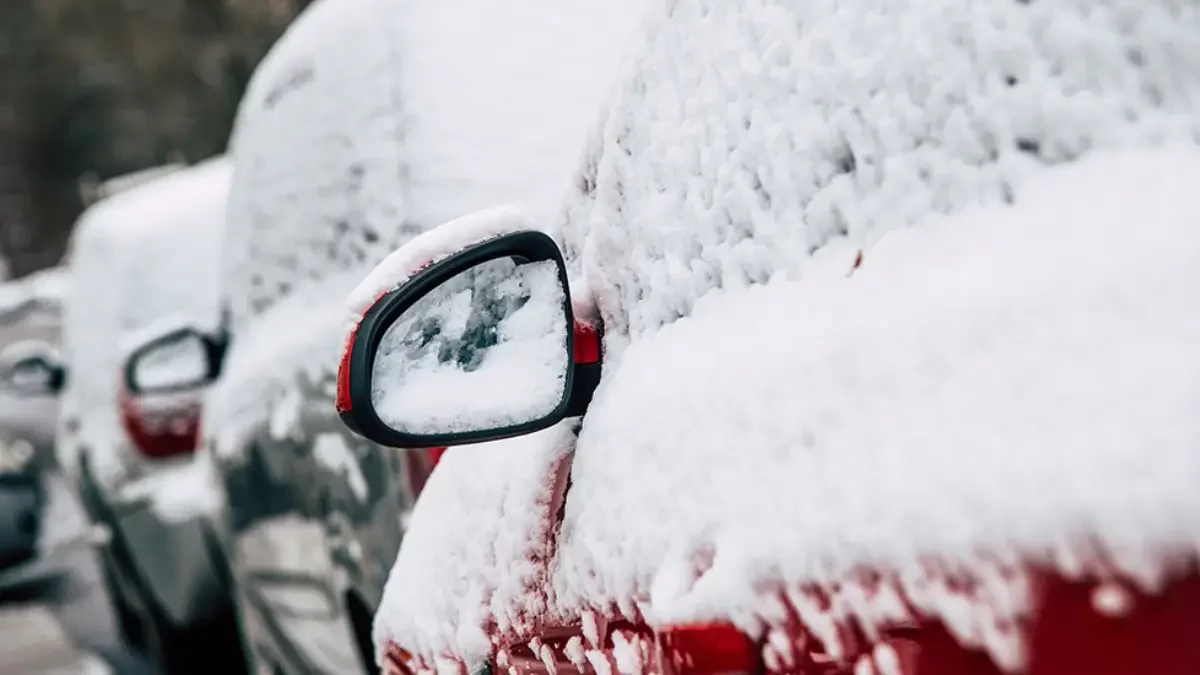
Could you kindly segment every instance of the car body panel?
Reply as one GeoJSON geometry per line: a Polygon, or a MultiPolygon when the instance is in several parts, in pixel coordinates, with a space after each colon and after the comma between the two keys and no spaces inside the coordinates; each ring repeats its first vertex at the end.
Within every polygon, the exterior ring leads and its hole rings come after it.
{"type": "Polygon", "coordinates": [[[164,614],[177,625],[187,625],[213,618],[224,606],[213,600],[227,594],[210,553],[211,523],[207,517],[179,521],[162,519],[148,499],[133,501],[118,501],[112,504],[113,516],[111,523],[135,552],[131,561],[134,568],[130,571],[164,614]]]}

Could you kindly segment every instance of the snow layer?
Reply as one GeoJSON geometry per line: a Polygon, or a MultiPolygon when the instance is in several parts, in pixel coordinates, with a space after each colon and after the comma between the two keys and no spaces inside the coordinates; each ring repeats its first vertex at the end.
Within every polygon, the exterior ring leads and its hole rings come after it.
{"type": "Polygon", "coordinates": [[[1199,468],[1184,449],[1195,447],[1196,361],[1184,348],[1196,340],[1195,205],[1180,177],[1197,171],[1192,151],[1105,156],[1103,151],[1193,145],[1200,139],[1200,11],[1183,0],[1079,0],[984,3],[846,0],[725,2],[680,0],[657,3],[654,16],[565,199],[557,223],[570,266],[587,277],[575,293],[595,299],[607,334],[605,376],[579,438],[566,513],[548,592],[513,583],[510,569],[540,579],[545,524],[529,517],[522,491],[555,472],[544,434],[505,442],[504,457],[467,447],[451,450],[427,486],[392,574],[376,626],[377,641],[394,640],[433,667],[486,658],[485,629],[516,636],[539,605],[573,622],[584,608],[635,614],[640,600],[654,621],[719,615],[754,624],[761,607],[750,584],[761,578],[829,580],[854,560],[899,565],[930,548],[954,558],[983,537],[998,549],[1052,547],[1089,530],[1117,549],[1143,554],[1168,541],[1191,547],[1198,504],[1187,487],[1199,468]],[[714,562],[698,583],[689,555],[714,562]],[[479,492],[512,509],[482,508],[479,492]],[[503,532],[504,557],[491,548],[503,532]],[[1175,356],[1169,369],[1154,350],[1175,356]],[[864,265],[847,279],[862,249],[864,265]]]}
{"type": "Polygon", "coordinates": [[[1188,179],[1200,170],[1200,150],[1103,152],[1014,184],[1015,205],[972,208],[885,235],[852,274],[853,254],[828,262],[837,273],[714,294],[698,303],[693,314],[632,344],[593,402],[579,437],[553,585],[559,608],[568,614],[649,598],[648,618],[655,622],[751,616],[762,609],[763,582],[829,582],[851,578],[856,566],[906,570],[928,554],[968,566],[983,552],[1008,560],[1013,553],[1060,562],[1090,542],[1115,568],[1154,585],[1164,553],[1190,552],[1200,523],[1200,498],[1192,486],[1200,475],[1200,421],[1193,412],[1200,401],[1200,204],[1188,179]],[[697,579],[691,562],[706,554],[713,562],[697,579]]]}
{"type": "Polygon", "coordinates": [[[313,443],[313,452],[314,458],[319,465],[336,474],[344,477],[356,497],[365,502],[368,496],[368,486],[358,461],[344,435],[340,433],[322,433],[317,436],[313,443]]]}
{"type": "Polygon", "coordinates": [[[230,234],[225,245],[225,288],[235,337],[231,362],[206,411],[206,427],[223,437],[221,452],[235,452],[234,437],[270,417],[270,406],[296,378],[290,368],[319,367],[330,378],[339,349],[327,347],[326,300],[334,290],[324,281],[353,271],[359,278],[401,244],[444,221],[494,203],[517,203],[546,218],[584,145],[579,130],[593,123],[626,41],[639,21],[642,0],[598,2],[537,0],[514,5],[462,0],[317,0],[295,21],[256,71],[239,111],[231,145],[238,178],[230,200],[230,234]],[[287,301],[289,308],[273,312],[274,305],[287,301]],[[279,391],[263,399],[264,387],[279,391]]]}
{"type": "Polygon", "coordinates": [[[563,310],[566,298],[556,262],[546,261],[519,266],[510,259],[496,259],[458,274],[421,299],[384,332],[372,372],[372,404],[383,422],[405,433],[432,434],[488,430],[528,423],[550,414],[563,400],[570,360],[567,345],[568,317],[563,310]]]}
{"type": "Polygon", "coordinates": [[[321,0],[310,5],[287,30],[255,72],[239,110],[231,142],[237,176],[230,199],[230,231],[223,254],[227,295],[235,333],[275,303],[305,284],[351,268],[370,266],[412,235],[414,228],[405,224],[404,162],[401,155],[400,91],[396,78],[400,0],[321,0]]]}
{"type": "Polygon", "coordinates": [[[777,272],[803,274],[814,251],[839,238],[868,245],[888,231],[913,224],[931,212],[949,213],[975,202],[999,203],[1011,198],[1012,182],[1040,166],[1070,161],[1091,149],[1157,145],[1172,140],[1195,141],[1200,125],[1200,8],[1186,0],[1085,0],[967,3],[956,0],[903,0],[882,5],[871,0],[764,0],[748,3],[680,0],[665,2],[608,111],[602,134],[581,175],[597,177],[568,199],[564,239],[581,256],[610,334],[636,335],[689,313],[694,302],[710,289],[764,282],[777,272]]]}
{"type": "Polygon", "coordinates": [[[62,419],[78,417],[80,427],[76,435],[59,428],[58,452],[63,466],[73,471],[79,443],[91,447],[93,468],[99,481],[112,482],[130,468],[131,457],[123,456],[126,439],[118,418],[117,395],[127,337],[169,317],[188,317],[203,326],[216,321],[219,241],[225,225],[225,208],[233,168],[225,158],[217,158],[144,184],[100,201],[82,215],[74,231],[69,263],[73,291],[64,305],[62,351],[69,370],[65,389],[60,399],[62,419]]]}
{"type": "Polygon", "coordinates": [[[546,563],[552,551],[550,524],[560,502],[574,436],[574,425],[564,423],[526,437],[448,449],[429,478],[413,511],[402,549],[387,583],[375,625],[375,640],[381,648],[389,638],[432,661],[441,661],[449,672],[458,658],[476,664],[490,655],[492,645],[486,629],[497,619],[505,632],[521,627],[528,629],[532,621],[547,609],[537,590],[546,584],[546,563]]]}
{"type": "Polygon", "coordinates": [[[470,213],[450,220],[433,229],[424,232],[390,254],[370,271],[346,300],[351,313],[352,326],[358,323],[362,314],[382,295],[401,286],[420,270],[466,248],[499,236],[525,230],[538,229],[536,223],[521,209],[510,206],[499,206],[470,213]]]}
{"type": "Polygon", "coordinates": [[[405,152],[409,202],[407,220],[429,227],[467,213],[499,204],[511,204],[526,210],[540,226],[549,221],[583,150],[586,131],[593,127],[620,64],[619,56],[641,22],[646,0],[527,0],[505,3],[474,0],[423,0],[404,3],[396,39],[401,51],[397,74],[405,107],[405,152]]]}
{"type": "Polygon", "coordinates": [[[182,523],[214,513],[223,505],[222,494],[212,489],[212,484],[220,478],[213,472],[211,463],[198,458],[188,458],[157,466],[154,471],[123,484],[120,489],[121,497],[131,503],[147,497],[161,521],[167,523],[182,523]]]}
{"type": "Polygon", "coordinates": [[[69,291],[69,276],[65,267],[54,267],[39,271],[17,280],[0,283],[0,316],[10,313],[33,301],[39,301],[49,304],[56,305],[64,299],[69,291]]]}

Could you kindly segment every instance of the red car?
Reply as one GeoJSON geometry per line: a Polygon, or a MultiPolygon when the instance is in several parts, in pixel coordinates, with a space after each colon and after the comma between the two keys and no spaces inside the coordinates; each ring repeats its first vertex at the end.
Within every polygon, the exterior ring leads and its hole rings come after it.
{"type": "Polygon", "coordinates": [[[412,240],[377,268],[355,292],[336,399],[343,422],[372,441],[398,448],[450,447],[423,488],[376,619],[377,646],[389,672],[632,673],[1178,674],[1200,672],[1200,584],[1195,575],[1200,465],[1200,201],[1188,176],[1200,175],[1200,52],[1200,15],[1157,0],[1113,8],[1103,3],[724,3],[681,0],[653,19],[558,221],[544,225],[504,207],[451,221],[412,240]]]}

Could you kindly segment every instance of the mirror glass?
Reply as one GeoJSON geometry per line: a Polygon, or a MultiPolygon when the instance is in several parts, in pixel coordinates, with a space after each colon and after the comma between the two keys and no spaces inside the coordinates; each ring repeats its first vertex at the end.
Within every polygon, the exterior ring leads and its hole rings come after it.
{"type": "Polygon", "coordinates": [[[209,374],[209,363],[207,345],[203,337],[194,331],[183,331],[159,339],[136,355],[131,367],[132,384],[142,393],[175,390],[203,385],[207,382],[209,374]]]}
{"type": "Polygon", "coordinates": [[[5,379],[10,388],[19,392],[32,394],[47,393],[53,389],[53,382],[55,374],[53,368],[43,357],[30,357],[14,362],[8,369],[5,379]]]}
{"type": "Polygon", "coordinates": [[[443,283],[414,304],[387,328],[375,355],[371,384],[372,402],[379,419],[398,432],[421,435],[470,432],[503,428],[534,421],[554,412],[564,398],[570,356],[567,351],[568,319],[565,309],[565,294],[555,261],[520,264],[509,258],[498,258],[473,267],[443,283]]]}

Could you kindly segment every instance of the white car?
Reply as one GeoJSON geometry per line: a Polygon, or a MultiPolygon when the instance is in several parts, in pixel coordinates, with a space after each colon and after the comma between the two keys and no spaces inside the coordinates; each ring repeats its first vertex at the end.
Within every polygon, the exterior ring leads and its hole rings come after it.
{"type": "Polygon", "coordinates": [[[121,619],[125,637],[168,674],[198,672],[219,665],[224,673],[242,668],[241,647],[219,558],[215,555],[211,522],[216,506],[204,480],[205,466],[196,462],[203,391],[219,369],[219,349],[203,353],[203,368],[197,373],[191,351],[203,335],[219,332],[219,258],[232,168],[227,158],[219,157],[147,181],[99,201],[83,212],[72,235],[67,262],[74,290],[64,308],[62,342],[65,384],[60,395],[57,453],[66,474],[76,486],[89,519],[108,533],[101,564],[121,619]],[[144,375],[160,377],[164,357],[188,380],[164,392],[159,380],[144,380],[144,375]]]}

